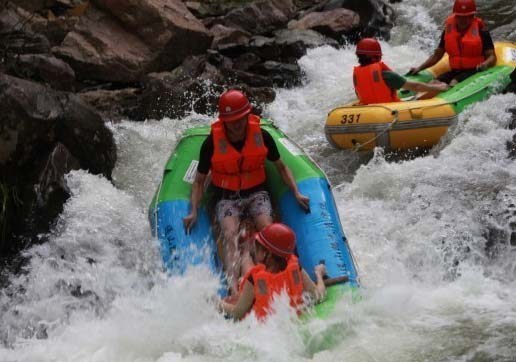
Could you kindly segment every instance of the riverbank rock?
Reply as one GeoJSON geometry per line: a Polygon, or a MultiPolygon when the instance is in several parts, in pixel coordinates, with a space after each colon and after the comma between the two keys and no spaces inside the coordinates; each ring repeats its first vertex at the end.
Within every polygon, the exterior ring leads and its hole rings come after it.
{"type": "Polygon", "coordinates": [[[47,231],[51,222],[61,212],[63,203],[68,195],[63,177],[69,170],[83,168],[94,174],[102,174],[109,179],[116,160],[116,147],[111,133],[105,126],[100,116],[73,94],[55,91],[48,87],[29,81],[2,74],[0,74],[0,112],[3,116],[0,126],[0,183],[3,191],[1,195],[5,208],[0,230],[4,230],[0,247],[2,251],[18,249],[24,245],[7,243],[15,239],[12,235],[22,235],[32,240],[38,233],[47,231]]]}

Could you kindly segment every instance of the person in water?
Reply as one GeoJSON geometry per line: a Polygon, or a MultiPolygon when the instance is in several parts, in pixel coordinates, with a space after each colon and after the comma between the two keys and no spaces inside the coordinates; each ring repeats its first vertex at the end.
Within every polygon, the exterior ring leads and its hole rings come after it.
{"type": "Polygon", "coordinates": [[[215,209],[217,221],[220,225],[223,242],[222,260],[231,293],[236,295],[238,288],[238,279],[240,275],[240,252],[238,246],[238,238],[241,219],[246,215],[252,218],[257,231],[272,223],[272,210],[270,198],[265,185],[266,180],[265,163],[266,158],[274,164],[283,180],[288,185],[300,206],[309,209],[309,198],[299,192],[297,185],[290,170],[282,161],[275,141],[268,132],[260,128],[260,117],[251,113],[252,107],[248,99],[240,90],[229,90],[221,95],[218,106],[219,114],[217,121],[212,124],[210,134],[201,146],[198,166],[191,194],[191,211],[183,220],[187,233],[196,224],[198,208],[204,192],[204,187],[209,171],[211,171],[211,182],[216,203],[215,209]]]}
{"type": "Polygon", "coordinates": [[[447,84],[440,82],[426,84],[421,82],[409,81],[389,68],[386,64],[382,62],[382,51],[380,43],[375,38],[363,38],[357,43],[356,54],[358,58],[359,66],[354,67],[353,76],[353,81],[357,97],[361,105],[380,103],[399,102],[400,100],[397,95],[397,90],[401,88],[417,92],[432,92],[432,94],[446,90],[449,88],[447,84]]]}
{"type": "Polygon", "coordinates": [[[446,19],[444,31],[442,33],[439,45],[432,55],[424,62],[421,65],[411,69],[409,74],[416,74],[422,70],[430,67],[438,62],[446,52],[448,54],[451,71],[440,76],[439,80],[453,85],[469,77],[479,71],[482,71],[495,65],[497,60],[493,41],[482,20],[476,16],[477,8],[474,0],[455,0],[453,8],[453,13],[446,19]]]}
{"type": "Polygon", "coordinates": [[[271,313],[271,305],[275,297],[281,293],[287,293],[292,307],[299,311],[303,304],[303,293],[307,292],[312,296],[315,302],[321,301],[325,297],[326,289],[323,278],[326,272],[325,265],[320,264],[315,267],[316,283],[312,281],[308,275],[300,266],[297,258],[294,254],[296,243],[295,233],[286,225],[279,223],[274,223],[267,226],[261,231],[255,234],[251,250],[249,263],[243,267],[248,269],[239,286],[239,292],[236,302],[220,301],[218,305],[218,309],[237,320],[241,319],[253,310],[258,319],[262,320],[271,313]]]}

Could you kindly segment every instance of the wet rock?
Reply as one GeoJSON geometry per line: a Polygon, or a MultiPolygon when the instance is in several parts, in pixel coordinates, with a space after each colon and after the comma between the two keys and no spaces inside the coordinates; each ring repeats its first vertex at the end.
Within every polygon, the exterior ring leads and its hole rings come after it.
{"type": "Polygon", "coordinates": [[[253,113],[254,113],[260,116],[263,110],[263,106],[270,103],[274,101],[276,95],[274,90],[269,87],[251,87],[244,84],[230,86],[232,88],[239,89],[243,91],[248,97],[250,101],[253,106],[253,113]]]}
{"type": "Polygon", "coordinates": [[[13,0],[12,3],[24,9],[24,10],[34,12],[39,11],[49,6],[53,1],[51,0],[13,0]]]}
{"type": "Polygon", "coordinates": [[[239,70],[235,69],[231,69],[223,68],[222,72],[226,79],[230,84],[234,84],[243,83],[248,85],[252,87],[271,87],[274,85],[271,78],[254,73],[239,70]]]}
{"type": "Polygon", "coordinates": [[[74,17],[58,17],[50,19],[42,19],[36,22],[32,22],[31,27],[34,31],[45,36],[49,41],[52,46],[59,46],[63,41],[68,33],[74,30],[77,25],[79,21],[78,17],[72,16],[74,17]]]}
{"type": "Polygon", "coordinates": [[[164,117],[180,118],[192,111],[207,114],[214,113],[217,100],[222,90],[220,84],[224,84],[224,77],[221,72],[207,61],[205,56],[188,57],[182,65],[171,72],[149,73],[144,81],[144,88],[135,117],[136,120],[155,119],[160,119],[164,117]]]}
{"type": "Polygon", "coordinates": [[[36,83],[6,75],[0,73],[0,112],[3,116],[0,126],[0,184],[6,192],[0,195],[7,206],[0,230],[9,230],[0,236],[3,242],[0,246],[1,251],[15,250],[24,245],[18,244],[6,244],[6,240],[16,240],[11,236],[22,234],[30,239],[34,239],[36,234],[48,231],[50,223],[62,209],[62,203],[66,197],[63,176],[68,170],[79,168],[110,178],[116,159],[116,147],[111,133],[105,126],[99,115],[74,95],[56,91],[36,83]]]}
{"type": "Polygon", "coordinates": [[[234,63],[232,59],[223,55],[219,52],[215,50],[211,49],[207,51],[207,53],[206,58],[208,62],[218,68],[230,68],[234,66],[234,63]]]}
{"type": "Polygon", "coordinates": [[[360,20],[359,15],[349,9],[337,9],[320,12],[312,12],[306,15],[298,21],[294,21],[288,24],[290,29],[302,29],[304,30],[309,29],[317,31],[322,34],[337,39],[357,28],[360,20]]]}
{"type": "Polygon", "coordinates": [[[267,61],[265,62],[254,66],[250,69],[254,72],[264,76],[269,79],[271,79],[274,86],[283,87],[292,87],[301,85],[301,81],[302,75],[301,68],[296,64],[288,64],[272,61],[267,61]]]}
{"type": "Polygon", "coordinates": [[[201,18],[221,16],[225,14],[234,9],[253,2],[252,0],[223,1],[211,0],[213,1],[209,1],[186,1],[185,4],[188,8],[197,18],[201,18]]]}
{"type": "Polygon", "coordinates": [[[239,28],[253,34],[265,34],[283,27],[292,19],[295,14],[295,7],[292,0],[279,0],[273,1],[264,0],[254,2],[242,7],[236,8],[220,18],[213,20],[215,24],[221,24],[226,26],[239,28]]]}
{"type": "Polygon", "coordinates": [[[275,42],[281,49],[281,58],[286,59],[290,59],[294,58],[298,59],[305,55],[307,49],[328,45],[337,47],[338,43],[334,39],[324,36],[313,30],[291,29],[283,29],[285,30],[280,30],[274,33],[275,37],[275,42]]]}
{"type": "Polygon", "coordinates": [[[275,39],[272,37],[268,37],[257,35],[258,36],[253,36],[249,43],[247,50],[257,55],[261,58],[267,60],[279,59],[281,52],[281,48],[275,43],[275,39]]]}
{"type": "MultiPolygon", "coordinates": [[[[509,152],[509,157],[512,159],[516,159],[516,134],[514,134],[512,140],[512,141],[507,142],[507,149],[509,152]]],[[[508,128],[512,130],[516,129],[516,108],[511,108],[513,109],[509,109],[509,111],[512,115],[512,120],[508,128]]]]}
{"type": "Polygon", "coordinates": [[[274,33],[274,37],[253,36],[249,44],[247,50],[257,55],[264,60],[271,60],[289,62],[294,62],[305,54],[307,49],[324,45],[338,46],[338,43],[334,40],[324,36],[312,30],[288,29],[290,30],[280,30],[274,33]]]}
{"type": "Polygon", "coordinates": [[[50,53],[50,42],[42,35],[20,30],[11,31],[0,33],[0,48],[4,53],[15,54],[25,54],[46,53],[50,53]]]}
{"type": "Polygon", "coordinates": [[[260,63],[262,60],[259,56],[253,53],[245,53],[232,60],[234,61],[233,62],[233,67],[238,70],[245,71],[249,70],[252,67],[260,63]]]}
{"type": "Polygon", "coordinates": [[[212,49],[222,50],[230,48],[241,47],[247,46],[251,37],[251,34],[245,31],[239,29],[227,27],[218,23],[209,30],[213,36],[213,41],[211,45],[212,49]]]}
{"type": "Polygon", "coordinates": [[[175,68],[188,56],[204,53],[210,46],[212,38],[208,31],[200,21],[191,13],[183,2],[179,0],[135,0],[115,1],[93,0],[94,4],[110,13],[122,23],[124,28],[137,35],[153,52],[153,67],[148,71],[158,71],[175,68]]]}
{"type": "Polygon", "coordinates": [[[151,61],[151,51],[144,42],[134,35],[128,32],[110,16],[92,7],[80,18],[75,30],[67,34],[61,46],[53,48],[54,55],[62,59],[71,65],[75,72],[78,79],[93,79],[107,81],[129,82],[138,80],[143,74],[151,61]]]}
{"type": "Polygon", "coordinates": [[[388,4],[382,0],[327,0],[309,10],[310,11],[328,11],[342,8],[351,10],[358,14],[360,19],[359,30],[356,34],[351,34],[349,38],[368,36],[374,36],[381,37],[388,40],[390,37],[390,31],[394,25],[395,15],[393,8],[388,4]]]}
{"type": "MultiPolygon", "coordinates": [[[[75,17],[57,17],[45,18],[36,13],[30,13],[10,2],[7,2],[4,9],[0,11],[0,33],[16,31],[38,34],[46,38],[50,42],[50,46],[55,46],[60,44],[68,32],[72,30],[79,18],[75,17]]],[[[46,53],[49,50],[43,51],[41,49],[35,52],[46,53]]],[[[34,53],[34,51],[29,52],[34,53]]]]}
{"type": "Polygon", "coordinates": [[[118,121],[132,118],[136,113],[138,105],[138,98],[141,92],[141,89],[135,88],[125,88],[127,89],[113,90],[103,90],[103,89],[88,91],[79,93],[78,96],[86,103],[96,109],[101,115],[103,119],[111,121],[118,121]]]}
{"type": "Polygon", "coordinates": [[[11,70],[10,72],[22,78],[49,84],[52,87],[59,90],[71,90],[73,87],[73,83],[75,78],[75,74],[72,68],[66,63],[61,60],[56,58],[51,55],[43,54],[24,54],[13,58],[10,66],[11,70]]]}

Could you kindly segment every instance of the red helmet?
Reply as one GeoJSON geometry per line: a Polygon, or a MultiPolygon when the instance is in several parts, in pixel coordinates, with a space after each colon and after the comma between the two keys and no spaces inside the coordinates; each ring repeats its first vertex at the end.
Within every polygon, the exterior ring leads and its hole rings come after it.
{"type": "Polygon", "coordinates": [[[281,223],[274,223],[267,226],[260,232],[256,233],[255,238],[259,243],[272,253],[281,257],[287,258],[288,256],[293,254],[296,246],[296,237],[294,231],[286,225],[281,223]]]}
{"type": "Polygon", "coordinates": [[[230,122],[235,121],[247,115],[252,111],[252,107],[248,99],[241,91],[235,90],[228,90],[222,94],[219,100],[218,111],[219,109],[219,119],[224,122],[230,122]]]}
{"type": "Polygon", "coordinates": [[[473,0],[455,0],[455,2],[453,8],[453,13],[457,16],[468,16],[473,15],[477,12],[475,1],[473,0]]]}
{"type": "Polygon", "coordinates": [[[378,56],[382,56],[382,52],[380,44],[376,39],[372,38],[363,38],[357,43],[356,52],[357,55],[365,55],[378,56]]]}

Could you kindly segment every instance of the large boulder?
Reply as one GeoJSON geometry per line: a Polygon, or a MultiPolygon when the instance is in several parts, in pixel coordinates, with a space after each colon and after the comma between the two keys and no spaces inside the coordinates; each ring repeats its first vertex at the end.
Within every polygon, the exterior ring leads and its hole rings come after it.
{"type": "Polygon", "coordinates": [[[72,90],[73,88],[75,78],[75,74],[72,68],[66,63],[59,59],[47,54],[24,54],[15,56],[10,59],[9,66],[9,73],[25,79],[29,79],[48,84],[54,88],[60,90],[72,90]]]}
{"type": "Polygon", "coordinates": [[[216,23],[231,27],[239,28],[253,34],[265,34],[283,27],[294,17],[296,8],[291,0],[277,0],[275,1],[264,0],[253,2],[249,4],[232,10],[224,16],[213,20],[216,23]]]}
{"type": "Polygon", "coordinates": [[[221,72],[207,61],[205,56],[195,56],[185,59],[182,65],[170,72],[149,73],[144,80],[144,89],[138,104],[138,109],[135,115],[136,120],[171,118],[181,118],[191,111],[205,114],[214,112],[217,99],[222,90],[220,86],[224,81],[224,77],[221,72]]]}
{"type": "Polygon", "coordinates": [[[360,19],[356,13],[348,9],[339,8],[341,9],[337,9],[319,12],[313,12],[309,13],[299,20],[291,22],[288,27],[291,29],[301,29],[305,30],[309,29],[314,30],[320,33],[333,38],[338,39],[343,35],[345,35],[358,27],[360,19]]]}
{"type": "Polygon", "coordinates": [[[213,36],[213,41],[211,45],[212,49],[220,50],[222,51],[229,48],[241,48],[247,46],[249,42],[252,35],[244,30],[233,28],[228,27],[220,24],[217,24],[211,28],[210,31],[213,36]]]}
{"type": "Polygon", "coordinates": [[[138,98],[141,92],[141,89],[135,88],[126,88],[113,90],[105,89],[98,89],[81,92],[78,95],[83,101],[93,107],[101,114],[103,119],[116,122],[125,119],[132,119],[136,113],[138,106],[138,98]]]}
{"type": "Polygon", "coordinates": [[[360,19],[360,36],[374,36],[381,37],[388,40],[390,37],[390,31],[394,25],[395,17],[395,13],[391,5],[390,5],[383,0],[327,0],[315,8],[318,11],[328,11],[343,8],[351,10],[358,14],[360,19]]]}
{"type": "Polygon", "coordinates": [[[231,1],[209,0],[205,0],[201,1],[185,1],[185,4],[188,8],[197,18],[201,18],[221,16],[225,14],[234,9],[253,2],[253,0],[237,0],[231,1]]]}
{"type": "Polygon", "coordinates": [[[49,225],[62,209],[62,205],[67,196],[67,191],[63,178],[64,174],[73,169],[82,168],[109,178],[116,161],[116,148],[112,134],[105,126],[99,115],[76,96],[68,93],[58,92],[37,83],[2,74],[0,74],[0,112],[3,116],[0,125],[0,185],[4,191],[1,195],[3,204],[8,206],[3,213],[0,229],[9,231],[1,235],[0,250],[16,250],[20,245],[6,244],[6,240],[14,240],[11,235],[23,233],[32,238],[39,233],[48,231],[49,225]]]}
{"type": "Polygon", "coordinates": [[[52,48],[54,55],[61,58],[72,66],[78,79],[91,79],[104,81],[129,82],[138,80],[145,72],[152,59],[152,52],[144,41],[124,29],[122,25],[107,14],[91,6],[80,19],[73,32],[68,33],[59,47],[52,48]]]}
{"type": "Polygon", "coordinates": [[[172,69],[181,63],[187,56],[204,53],[211,43],[212,38],[208,31],[200,21],[191,13],[183,2],[179,0],[93,0],[94,4],[115,16],[130,32],[137,35],[153,52],[153,66],[152,71],[158,71],[168,69],[172,69]]]}
{"type": "Polygon", "coordinates": [[[288,29],[276,31],[273,37],[267,37],[258,35],[251,38],[248,46],[247,51],[255,54],[265,60],[281,61],[286,62],[294,62],[305,54],[307,49],[325,45],[336,46],[339,44],[334,40],[324,36],[312,30],[288,29]]]}

